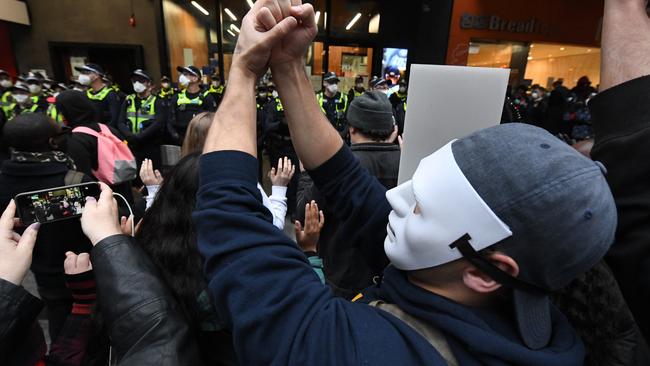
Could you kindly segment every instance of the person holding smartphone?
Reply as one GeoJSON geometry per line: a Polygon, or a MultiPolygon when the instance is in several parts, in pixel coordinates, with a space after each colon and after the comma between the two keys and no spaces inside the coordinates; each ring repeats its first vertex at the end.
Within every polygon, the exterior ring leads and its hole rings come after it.
{"type": "MultiPolygon", "coordinates": [[[[3,130],[5,139],[13,150],[10,159],[4,162],[0,168],[0,206],[6,207],[15,196],[21,193],[81,183],[92,182],[91,178],[81,173],[75,173],[75,163],[60,150],[65,149],[61,126],[43,114],[26,114],[17,116],[14,120],[7,122],[3,130]]],[[[69,289],[66,287],[63,266],[66,251],[82,252],[90,250],[90,243],[83,233],[78,219],[69,219],[43,225],[36,243],[31,268],[37,282],[39,294],[45,303],[51,339],[55,339],[71,309],[73,300],[69,289]]],[[[47,219],[50,203],[36,207],[36,215],[39,221],[47,219]]]]}

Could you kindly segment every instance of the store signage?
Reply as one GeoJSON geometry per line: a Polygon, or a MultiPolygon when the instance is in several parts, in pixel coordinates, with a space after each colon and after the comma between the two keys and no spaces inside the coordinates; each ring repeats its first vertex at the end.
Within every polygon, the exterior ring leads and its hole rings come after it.
{"type": "Polygon", "coordinates": [[[475,29],[482,30],[499,31],[515,33],[548,33],[548,25],[540,23],[537,19],[533,18],[528,20],[515,20],[505,19],[496,15],[485,16],[487,15],[475,15],[466,13],[461,16],[461,20],[460,24],[462,29],[475,29]]]}

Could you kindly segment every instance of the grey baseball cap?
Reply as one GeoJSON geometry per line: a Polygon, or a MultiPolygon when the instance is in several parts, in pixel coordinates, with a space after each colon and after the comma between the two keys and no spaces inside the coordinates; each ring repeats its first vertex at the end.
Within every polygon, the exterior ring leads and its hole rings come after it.
{"type": "Polygon", "coordinates": [[[524,124],[512,123],[485,129],[458,140],[452,144],[452,152],[459,167],[474,189],[491,209],[512,230],[512,236],[492,246],[510,256],[518,263],[520,271],[516,278],[502,272],[472,249],[467,237],[452,245],[458,247],[463,256],[497,281],[513,289],[513,298],[519,332],[525,344],[533,350],[547,346],[552,334],[551,308],[548,293],[563,287],[600,261],[613,243],[617,220],[616,206],[605,177],[605,167],[583,156],[566,144],[542,129],[524,124]]]}

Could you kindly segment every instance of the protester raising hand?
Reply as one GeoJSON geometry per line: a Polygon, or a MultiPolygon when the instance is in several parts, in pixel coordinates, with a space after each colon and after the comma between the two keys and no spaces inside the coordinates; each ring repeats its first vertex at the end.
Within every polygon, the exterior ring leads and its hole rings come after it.
{"type": "Polygon", "coordinates": [[[21,236],[13,230],[15,222],[14,218],[16,207],[15,203],[12,199],[0,218],[0,278],[20,286],[31,264],[33,250],[36,240],[40,224],[36,223],[29,226],[21,236]]]}
{"type": "Polygon", "coordinates": [[[153,162],[149,159],[144,159],[141,166],[140,173],[140,177],[144,185],[148,186],[158,186],[162,184],[163,180],[162,175],[159,170],[153,170],[153,162]]]}
{"type": "Polygon", "coordinates": [[[299,220],[295,222],[295,231],[297,243],[304,252],[316,252],[320,233],[325,223],[323,211],[319,211],[317,202],[313,201],[305,205],[305,226],[303,228],[299,220]]]}
{"type": "Polygon", "coordinates": [[[92,197],[87,197],[85,207],[81,219],[82,230],[94,246],[102,240],[110,236],[115,235],[122,234],[122,232],[118,216],[118,210],[117,203],[113,197],[113,192],[106,184],[100,183],[101,187],[101,193],[98,200],[92,197]]]}
{"type": "Polygon", "coordinates": [[[295,173],[295,167],[287,156],[278,160],[277,171],[275,167],[269,171],[268,176],[271,181],[273,186],[278,186],[287,187],[295,173]]]}

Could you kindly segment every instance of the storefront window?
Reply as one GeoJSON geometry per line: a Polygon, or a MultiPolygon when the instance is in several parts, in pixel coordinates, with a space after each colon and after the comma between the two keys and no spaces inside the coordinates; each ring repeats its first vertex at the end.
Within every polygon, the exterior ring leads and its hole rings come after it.
{"type": "Polygon", "coordinates": [[[574,46],[558,44],[546,44],[536,43],[531,45],[525,76],[525,80],[530,80],[532,84],[537,84],[549,88],[555,80],[564,79],[564,85],[570,88],[576,85],[579,78],[586,76],[591,80],[593,87],[600,83],[600,48],[574,46]]]}

